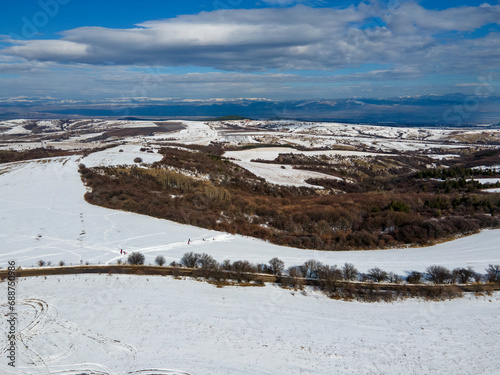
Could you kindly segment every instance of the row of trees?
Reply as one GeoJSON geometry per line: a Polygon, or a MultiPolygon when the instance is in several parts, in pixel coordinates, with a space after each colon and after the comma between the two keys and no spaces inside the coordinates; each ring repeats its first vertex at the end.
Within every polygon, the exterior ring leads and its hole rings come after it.
{"type": "MultiPolygon", "coordinates": [[[[471,267],[463,268],[457,268],[450,270],[444,266],[436,265],[429,266],[424,273],[411,270],[405,278],[377,267],[371,268],[365,273],[360,273],[352,263],[345,263],[342,267],[327,265],[317,260],[311,259],[298,266],[292,266],[285,270],[285,263],[277,257],[272,258],[267,264],[253,264],[245,260],[240,260],[232,262],[228,260],[218,263],[210,254],[189,252],[181,258],[179,263],[173,261],[169,266],[192,268],[207,270],[217,270],[251,274],[261,273],[296,278],[304,278],[318,280],[349,281],[372,281],[377,283],[386,282],[399,284],[405,281],[411,284],[419,284],[427,281],[436,284],[464,284],[484,281],[496,283],[500,282],[500,265],[490,264],[484,275],[477,272],[471,267]]],[[[145,264],[145,256],[137,251],[128,256],[128,263],[135,265],[145,264]]],[[[166,259],[160,255],[156,257],[155,262],[158,266],[166,265],[166,259]]]]}

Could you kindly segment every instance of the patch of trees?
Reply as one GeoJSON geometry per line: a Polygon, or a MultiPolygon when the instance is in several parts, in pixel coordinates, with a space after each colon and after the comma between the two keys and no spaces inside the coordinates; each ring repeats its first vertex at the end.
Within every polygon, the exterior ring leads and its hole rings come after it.
{"type": "Polygon", "coordinates": [[[418,181],[409,174],[378,179],[376,173],[364,183],[343,183],[354,191],[341,194],[318,195],[313,189],[279,186],[268,183],[220,156],[214,144],[205,150],[189,151],[172,148],[162,148],[163,160],[153,164],[151,168],[121,167],[87,168],[81,165],[80,172],[84,181],[92,190],[84,197],[91,203],[110,208],[124,210],[206,228],[256,237],[286,246],[331,250],[384,248],[410,244],[427,245],[486,228],[500,227],[500,199],[497,194],[447,193],[432,193],[433,185],[429,185],[429,191],[424,191],[418,181]]]}
{"type": "Polygon", "coordinates": [[[48,158],[53,157],[73,155],[75,153],[70,151],[55,149],[39,148],[29,150],[21,151],[0,150],[0,163],[4,163],[37,159],[48,158]]]}
{"type": "Polygon", "coordinates": [[[345,263],[342,267],[327,265],[314,259],[309,260],[300,265],[285,269],[284,262],[277,258],[273,258],[266,264],[259,264],[255,265],[245,260],[240,260],[232,262],[228,260],[219,263],[208,254],[185,253],[179,263],[173,262],[170,266],[194,268],[198,270],[192,275],[204,278],[220,286],[227,285],[228,280],[234,280],[239,283],[259,282],[259,274],[268,274],[277,276],[277,283],[286,288],[302,289],[307,283],[322,291],[331,298],[353,299],[367,302],[384,301],[390,301],[407,298],[422,298],[430,300],[440,300],[460,297],[463,293],[462,289],[453,287],[454,284],[470,284],[474,283],[476,292],[490,292],[490,288],[478,284],[483,280],[488,283],[500,283],[500,265],[489,265],[484,276],[478,273],[471,268],[457,268],[451,271],[445,267],[437,265],[429,266],[424,273],[413,271],[407,272],[406,278],[384,270],[378,267],[371,268],[366,273],[360,273],[352,263],[345,263]]]}

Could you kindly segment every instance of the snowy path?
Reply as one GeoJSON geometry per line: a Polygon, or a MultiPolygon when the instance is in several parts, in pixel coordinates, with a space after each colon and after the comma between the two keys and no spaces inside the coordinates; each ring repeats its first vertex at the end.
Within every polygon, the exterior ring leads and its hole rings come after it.
{"type": "Polygon", "coordinates": [[[287,266],[299,264],[311,258],[330,264],[354,263],[361,272],[375,266],[402,274],[409,270],[423,270],[431,264],[441,264],[451,268],[471,265],[481,273],[489,263],[500,264],[500,249],[498,245],[500,230],[485,231],[479,234],[443,244],[425,248],[346,252],[329,252],[297,249],[277,246],[255,239],[202,229],[136,214],[111,210],[90,205],[83,198],[85,191],[77,169],[81,160],[77,156],[57,158],[0,166],[0,241],[2,248],[0,255],[0,266],[5,266],[9,260],[15,260],[18,265],[33,266],[41,259],[57,264],[61,260],[67,264],[92,263],[110,264],[126,257],[120,255],[120,249],[130,252],[141,251],[146,255],[146,262],[153,263],[156,255],[164,255],[168,262],[177,261],[188,251],[207,252],[220,261],[227,259],[246,259],[252,262],[266,262],[275,256],[284,260],[287,266]]]}

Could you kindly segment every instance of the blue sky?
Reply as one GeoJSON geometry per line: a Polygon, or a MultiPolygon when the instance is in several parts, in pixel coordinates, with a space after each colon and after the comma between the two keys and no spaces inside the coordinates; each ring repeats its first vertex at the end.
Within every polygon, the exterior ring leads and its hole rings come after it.
{"type": "Polygon", "coordinates": [[[288,99],[410,96],[459,92],[470,95],[492,95],[500,91],[500,1],[419,1],[393,0],[356,2],[317,0],[245,0],[175,1],[169,0],[117,1],[40,0],[4,3],[0,18],[0,101],[18,97],[35,98],[51,97],[58,100],[143,99],[162,99],[255,98],[288,99]]]}

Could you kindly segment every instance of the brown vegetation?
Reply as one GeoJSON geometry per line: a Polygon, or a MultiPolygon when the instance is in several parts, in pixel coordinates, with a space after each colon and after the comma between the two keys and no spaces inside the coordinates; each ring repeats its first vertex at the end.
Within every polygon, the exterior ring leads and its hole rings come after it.
{"type": "Polygon", "coordinates": [[[453,191],[446,194],[439,189],[439,182],[417,178],[413,168],[420,164],[411,158],[404,157],[394,160],[389,164],[398,164],[399,168],[372,172],[369,178],[360,179],[357,183],[340,183],[331,179],[326,185],[346,190],[345,194],[317,194],[313,189],[277,186],[269,183],[221,157],[222,151],[218,146],[195,146],[193,151],[170,148],[162,148],[163,160],[153,164],[151,168],[124,167],[88,168],[82,166],[80,171],[85,182],[92,190],[85,197],[91,203],[115,209],[130,211],[206,228],[256,237],[281,245],[328,250],[340,250],[384,248],[410,244],[427,245],[487,228],[499,226],[500,200],[497,194],[481,194],[453,191]]]}
{"type": "Polygon", "coordinates": [[[22,161],[36,159],[48,158],[62,156],[66,156],[75,154],[75,152],[57,149],[41,148],[34,149],[22,151],[14,151],[0,150],[0,163],[4,163],[22,161]]]}

